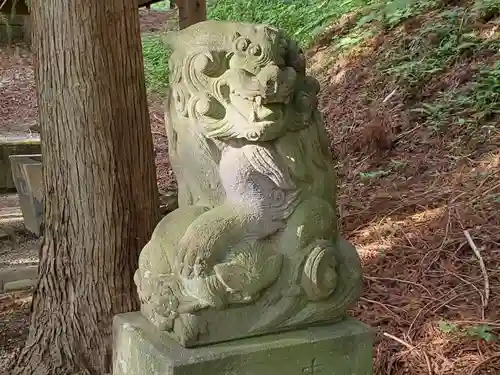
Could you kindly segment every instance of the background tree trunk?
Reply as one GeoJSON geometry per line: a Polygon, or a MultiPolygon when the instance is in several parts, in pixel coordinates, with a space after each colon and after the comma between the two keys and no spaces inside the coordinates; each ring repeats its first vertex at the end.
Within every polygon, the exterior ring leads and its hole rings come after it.
{"type": "Polygon", "coordinates": [[[40,114],[45,195],[45,232],[39,267],[40,279],[33,297],[32,317],[29,336],[12,374],[104,374],[111,369],[111,325],[114,314],[139,309],[133,278],[139,252],[148,240],[157,221],[158,198],[141,49],[137,1],[121,0],[32,0],[32,11],[34,35],[35,69],[40,114]]]}
{"type": "Polygon", "coordinates": [[[183,29],[193,24],[206,20],[206,0],[176,0],[177,5],[179,14],[179,28],[183,29]]]}

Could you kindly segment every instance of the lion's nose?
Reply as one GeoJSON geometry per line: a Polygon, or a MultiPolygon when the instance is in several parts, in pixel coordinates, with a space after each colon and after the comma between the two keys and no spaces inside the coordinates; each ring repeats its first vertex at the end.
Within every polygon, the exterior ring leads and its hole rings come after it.
{"type": "Polygon", "coordinates": [[[278,100],[282,99],[281,96],[287,96],[295,84],[296,72],[291,68],[281,69],[275,65],[269,65],[262,69],[257,76],[257,78],[263,90],[262,95],[264,99],[274,99],[278,100]]]}
{"type": "Polygon", "coordinates": [[[275,65],[269,65],[265,67],[258,73],[257,78],[260,84],[264,89],[265,93],[265,97],[266,96],[277,94],[280,71],[279,67],[275,65]]]}

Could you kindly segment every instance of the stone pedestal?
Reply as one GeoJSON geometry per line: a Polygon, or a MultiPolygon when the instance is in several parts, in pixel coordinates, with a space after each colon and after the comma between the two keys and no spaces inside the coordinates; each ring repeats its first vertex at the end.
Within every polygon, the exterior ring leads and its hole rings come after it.
{"type": "Polygon", "coordinates": [[[25,226],[28,230],[38,236],[41,236],[41,229],[43,222],[44,207],[43,206],[43,182],[41,154],[36,155],[11,155],[10,158],[12,169],[12,173],[15,185],[19,195],[19,200],[24,220],[25,226]]]}
{"type": "Polygon", "coordinates": [[[6,136],[8,137],[0,137],[0,192],[16,192],[16,186],[14,182],[11,166],[10,155],[26,155],[41,154],[41,149],[40,138],[38,137],[6,136]]]}
{"type": "Polygon", "coordinates": [[[114,342],[113,375],[305,375],[372,375],[372,365],[373,332],[369,327],[353,319],[347,319],[339,323],[277,334],[273,334],[210,345],[192,349],[184,348],[166,334],[159,331],[139,313],[130,313],[116,316],[114,322],[114,342]]]}

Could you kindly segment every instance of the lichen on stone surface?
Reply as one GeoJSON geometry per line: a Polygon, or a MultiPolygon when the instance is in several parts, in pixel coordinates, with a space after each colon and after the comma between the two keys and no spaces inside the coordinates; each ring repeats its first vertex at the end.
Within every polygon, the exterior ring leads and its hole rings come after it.
{"type": "Polygon", "coordinates": [[[166,36],[166,41],[173,50],[170,62],[170,88],[165,110],[170,159],[179,187],[179,208],[166,216],[157,226],[150,241],[142,251],[135,279],[141,299],[143,314],[160,329],[169,332],[184,345],[189,346],[282,330],[319,321],[339,319],[358,297],[361,283],[361,267],[356,250],[339,236],[337,227],[336,182],[324,125],[317,107],[318,82],[305,74],[305,58],[297,44],[276,28],[269,26],[217,21],[205,21],[166,36]],[[224,324],[238,321],[237,327],[224,324]]]}

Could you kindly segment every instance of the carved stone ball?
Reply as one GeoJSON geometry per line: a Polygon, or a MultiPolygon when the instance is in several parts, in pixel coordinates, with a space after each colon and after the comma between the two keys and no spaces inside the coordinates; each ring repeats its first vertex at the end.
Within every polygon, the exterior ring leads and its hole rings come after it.
{"type": "Polygon", "coordinates": [[[314,301],[322,300],[328,298],[334,291],[336,287],[338,277],[336,269],[337,264],[331,244],[327,241],[322,241],[316,244],[309,253],[304,265],[301,282],[303,288],[309,300],[314,301]]]}

